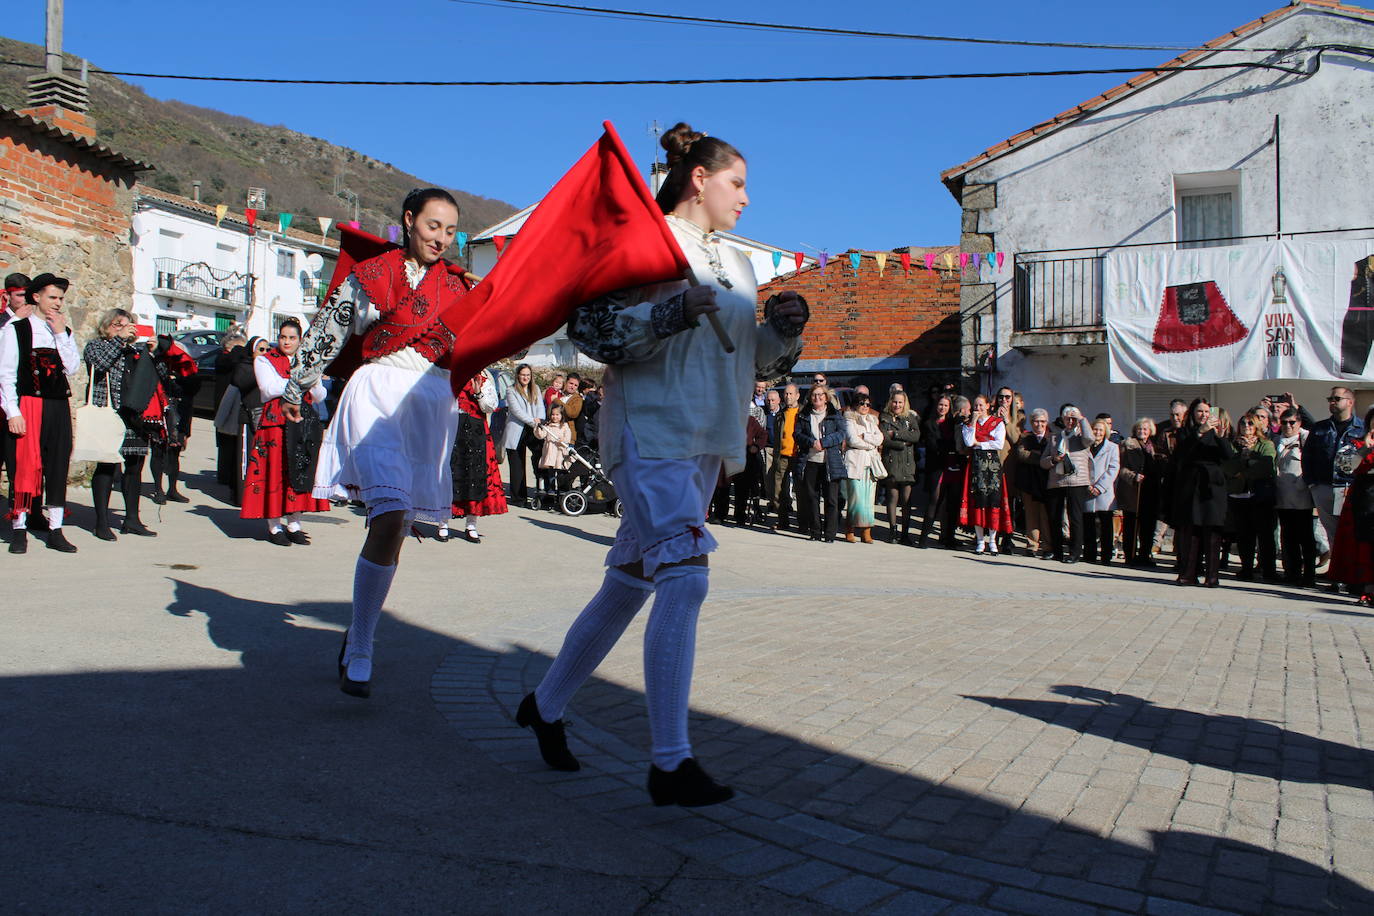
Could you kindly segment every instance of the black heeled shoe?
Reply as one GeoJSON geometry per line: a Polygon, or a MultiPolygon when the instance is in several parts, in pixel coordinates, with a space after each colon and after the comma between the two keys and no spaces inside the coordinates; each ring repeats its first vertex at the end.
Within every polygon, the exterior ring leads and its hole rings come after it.
{"type": "Polygon", "coordinates": [[[715,782],[692,757],[682,762],[676,770],[664,771],[651,764],[647,787],[654,806],[664,806],[675,804],[684,807],[700,807],[729,801],[735,794],[733,789],[715,782]]]}
{"type": "Polygon", "coordinates": [[[189,498],[174,488],[166,492],[165,497],[168,502],[183,503],[189,503],[189,498]]]}
{"type": "Polygon", "coordinates": [[[553,723],[545,722],[539,714],[534,693],[530,693],[522,701],[516,712],[516,722],[519,726],[532,729],[537,739],[541,756],[548,766],[556,770],[571,772],[580,770],[580,764],[567,747],[564,723],[561,719],[553,723]]]}
{"type": "Polygon", "coordinates": [[[94,536],[98,539],[106,541],[116,541],[117,538],[113,531],[106,525],[100,525],[95,528],[93,532],[94,536]]]}
{"type": "Polygon", "coordinates": [[[345,631],[338,658],[338,666],[339,684],[341,691],[348,695],[360,698],[370,698],[370,679],[366,681],[355,681],[349,678],[345,661],[345,657],[348,641],[348,632],[345,631]]]}
{"type": "Polygon", "coordinates": [[[120,533],[130,535],[145,537],[157,537],[157,532],[147,528],[139,520],[130,521],[126,520],[122,525],[120,529],[120,533]]]}

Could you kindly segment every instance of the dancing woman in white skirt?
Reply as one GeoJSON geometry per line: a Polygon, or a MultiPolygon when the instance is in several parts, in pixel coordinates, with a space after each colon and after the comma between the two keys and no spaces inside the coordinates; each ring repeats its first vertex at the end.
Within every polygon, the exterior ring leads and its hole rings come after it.
{"type": "Polygon", "coordinates": [[[722,467],[729,476],[744,468],[746,412],[756,379],[782,376],[797,361],[806,303],[791,292],[770,301],[767,321],[756,323],[756,280],[748,260],[735,249],[720,244],[714,232],[732,229],[747,202],[745,161],[731,145],[679,124],[663,137],[670,170],[657,199],[701,286],[678,281],[615,293],[578,308],[569,324],[569,335],[580,350],[608,365],[599,417],[601,454],[624,505],[624,516],[609,556],[603,585],[571,627],[549,671],[516,712],[519,725],[533,728],[545,761],[555,769],[576,770],[580,766],[567,747],[561,718],[576,689],[590,676],[650,596],[655,595],[644,644],[645,683],[653,747],[648,789],[655,804],[704,805],[727,800],[734,792],[711,779],[694,760],[686,729],[697,616],[707,593],[707,556],[718,544],[705,527],[707,509],[722,467]],[[709,329],[697,326],[697,319],[714,312],[739,348],[728,355],[709,329]]]}
{"type": "Polygon", "coordinates": [[[453,347],[453,334],[436,319],[466,291],[462,269],[441,259],[457,233],[458,206],[450,194],[438,188],[412,191],[402,206],[403,247],[360,262],[317,314],[301,346],[284,397],[288,417],[298,416],[301,392],[311,389],[328,366],[332,375],[343,375],[360,363],[347,382],[321,448],[313,493],[315,497],[360,500],[367,506],[368,532],[355,569],[352,621],[339,656],[339,685],[346,694],[362,697],[370,696],[374,633],[411,521],[418,519],[442,524],[450,516],[452,495],[450,456],[460,414],[444,364],[453,347]]]}

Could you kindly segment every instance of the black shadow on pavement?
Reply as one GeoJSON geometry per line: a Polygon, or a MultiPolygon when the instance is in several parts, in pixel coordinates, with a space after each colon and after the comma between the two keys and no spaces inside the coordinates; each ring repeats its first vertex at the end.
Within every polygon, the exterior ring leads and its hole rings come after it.
{"type": "MultiPolygon", "coordinates": [[[[465,821],[480,804],[465,784],[468,768],[495,766],[470,745],[454,748],[429,696],[429,676],[454,651],[537,679],[550,659],[521,647],[487,650],[384,614],[378,633],[378,658],[372,700],[346,698],[337,688],[335,658],[351,609],[343,601],[282,603],[248,599],[176,579],[175,593],[163,619],[172,627],[204,625],[214,646],[240,655],[217,667],[20,675],[0,679],[0,766],[6,774],[4,796],[26,812],[25,842],[6,851],[8,867],[47,870],[52,881],[29,880],[8,903],[46,909],[121,908],[121,899],[152,892],[160,907],[173,910],[242,892],[258,877],[281,882],[281,864],[226,847],[212,865],[197,861],[155,871],[160,884],[147,891],[129,876],[149,870],[143,823],[193,824],[213,799],[210,828],[317,842],[324,873],[290,877],[309,910],[351,886],[359,842],[416,846],[416,855],[461,847],[465,821]],[[126,838],[52,866],[53,849],[83,848],[85,833],[64,815],[74,810],[131,818],[126,838]],[[414,790],[379,796],[369,787],[405,780],[414,790]],[[448,825],[439,835],[427,831],[437,812],[448,825]]],[[[1255,913],[1300,910],[1374,912],[1374,893],[1338,874],[1253,845],[1188,831],[1154,831],[1150,849],[1082,831],[1069,823],[723,717],[692,712],[693,745],[714,775],[754,796],[796,811],[817,798],[839,803],[827,819],[870,836],[923,845],[937,869],[975,859],[1157,896],[1255,913]],[[1226,857],[1251,863],[1253,880],[1244,883],[1217,875],[1214,863],[1226,857]]],[[[581,717],[641,748],[648,738],[643,693],[593,677],[572,703],[573,734],[581,717]]],[[[508,827],[531,844],[564,844],[558,819],[539,816],[508,827]]],[[[387,877],[374,863],[366,874],[368,899],[384,900],[387,877]]],[[[505,771],[515,797],[527,777],[505,771]]],[[[529,760],[539,752],[530,738],[529,760]]]]}
{"type": "Polygon", "coordinates": [[[970,699],[1082,733],[1096,735],[1196,764],[1284,781],[1345,785],[1361,789],[1374,789],[1374,752],[1290,731],[1266,721],[1233,715],[1212,715],[1156,705],[1143,698],[1074,685],[1055,685],[1053,692],[1088,702],[1067,702],[964,695],[970,699]]]}
{"type": "Polygon", "coordinates": [[[608,547],[614,544],[614,537],[592,533],[576,527],[557,523],[537,518],[525,518],[528,523],[544,529],[570,535],[577,538],[608,547]]]}

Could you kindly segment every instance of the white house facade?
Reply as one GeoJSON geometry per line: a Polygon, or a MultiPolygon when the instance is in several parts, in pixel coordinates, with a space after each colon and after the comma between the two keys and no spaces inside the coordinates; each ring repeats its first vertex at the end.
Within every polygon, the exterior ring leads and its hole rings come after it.
{"type": "Polygon", "coordinates": [[[140,186],[135,197],[133,260],[134,295],[133,310],[143,333],[175,333],[188,330],[223,329],[242,324],[249,335],[273,335],[284,320],[292,316],[309,325],[337,257],[337,246],[325,239],[293,230],[281,234],[276,214],[264,215],[251,231],[241,213],[228,214],[217,224],[214,208],[197,201],[140,186]]]}
{"type": "Polygon", "coordinates": [[[1266,244],[1277,238],[1328,239],[1374,237],[1374,183],[1369,179],[1368,152],[1374,140],[1374,55],[1345,48],[1374,48],[1374,12],[1325,0],[1298,0],[1165,65],[1169,68],[1243,62],[1265,65],[1249,69],[1151,71],[1003,142],[943,174],[943,181],[963,207],[962,249],[1010,252],[999,270],[988,269],[961,288],[962,359],[970,386],[988,390],[1005,384],[1023,392],[1027,406],[1054,409],[1067,400],[1123,418],[1163,415],[1171,397],[1209,396],[1232,411],[1248,409],[1265,393],[1291,390],[1320,417],[1330,382],[1271,379],[1222,385],[1109,384],[1102,288],[1103,255],[1135,246],[1163,254],[1191,247],[1266,244]]]}

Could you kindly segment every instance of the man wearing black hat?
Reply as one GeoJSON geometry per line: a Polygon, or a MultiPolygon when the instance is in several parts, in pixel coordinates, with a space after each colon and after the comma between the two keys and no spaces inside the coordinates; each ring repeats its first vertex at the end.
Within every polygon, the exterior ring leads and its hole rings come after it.
{"type": "Polygon", "coordinates": [[[80,369],[80,358],[71,331],[66,325],[63,307],[69,280],[44,272],[26,286],[26,298],[35,314],[12,320],[0,330],[0,406],[7,416],[6,456],[14,474],[10,553],[26,553],[28,516],[38,495],[42,492],[50,531],[47,547],[69,553],[77,551],[62,532],[68,470],[72,447],[69,378],[80,369]]]}

